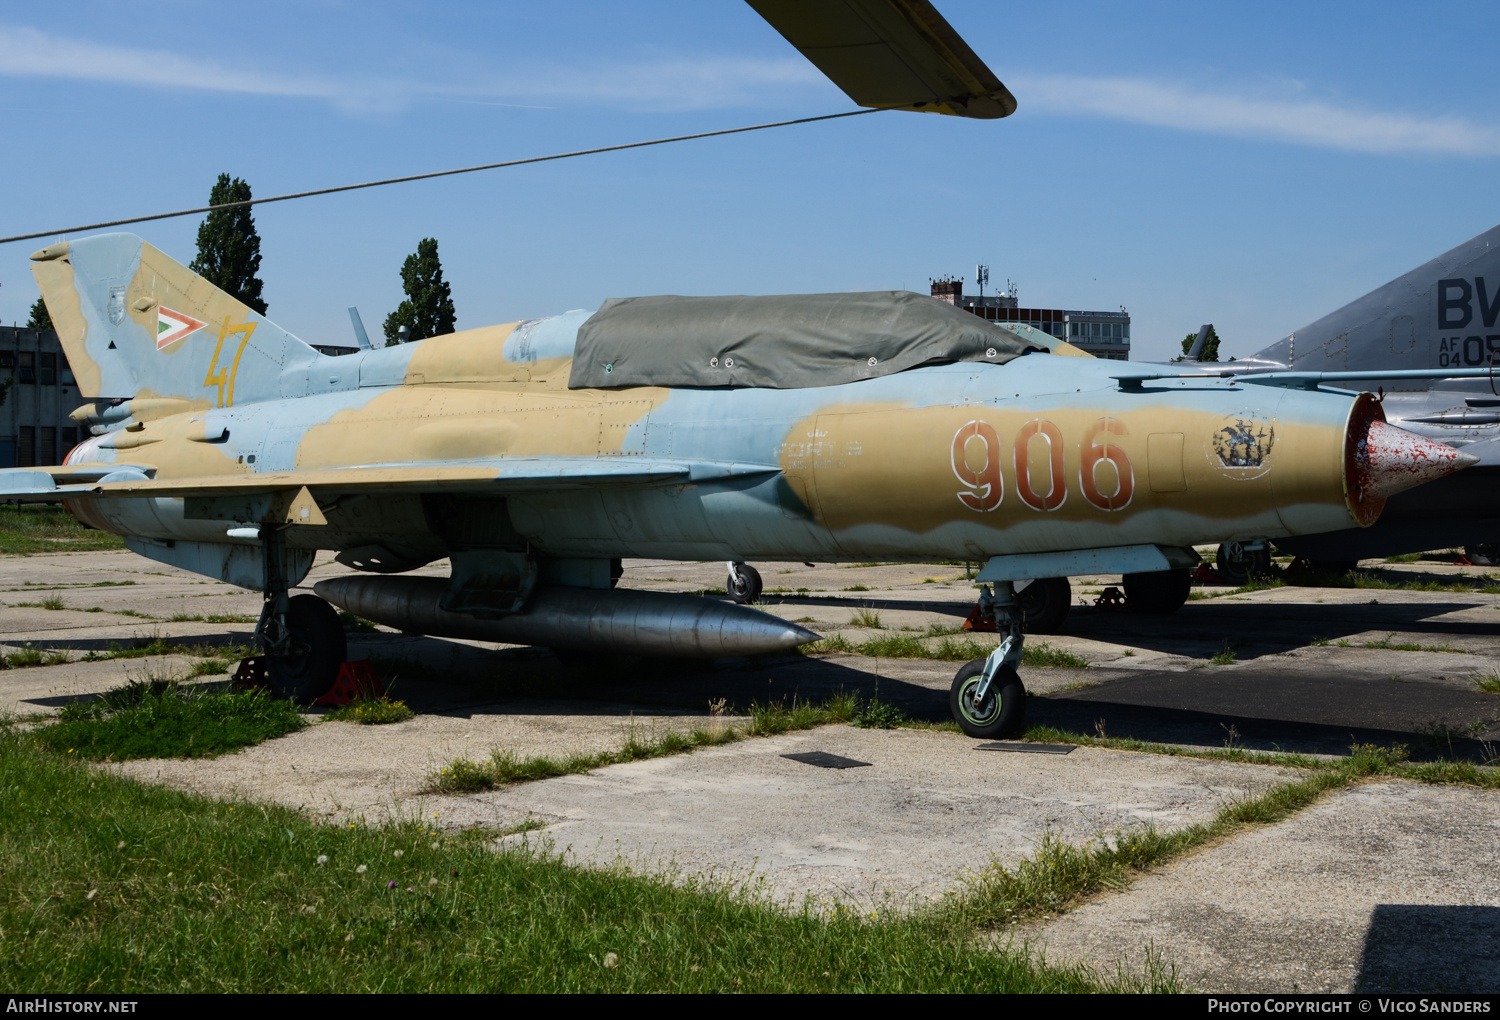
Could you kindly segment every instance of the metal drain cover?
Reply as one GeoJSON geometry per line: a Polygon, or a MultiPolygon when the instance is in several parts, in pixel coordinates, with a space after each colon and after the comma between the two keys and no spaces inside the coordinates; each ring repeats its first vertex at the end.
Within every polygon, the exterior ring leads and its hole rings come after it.
{"type": "Polygon", "coordinates": [[[795,761],[824,768],[843,769],[872,766],[872,764],[824,752],[804,752],[802,753],[785,754],[781,757],[795,761]]]}
{"type": "Polygon", "coordinates": [[[1075,749],[1075,745],[1049,744],[1026,742],[998,741],[976,745],[976,749],[982,750],[1050,754],[1067,754],[1075,749]]]}

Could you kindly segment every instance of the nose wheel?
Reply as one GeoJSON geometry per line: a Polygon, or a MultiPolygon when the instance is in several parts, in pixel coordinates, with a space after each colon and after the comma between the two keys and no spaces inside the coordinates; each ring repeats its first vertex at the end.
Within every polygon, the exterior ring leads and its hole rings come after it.
{"type": "Polygon", "coordinates": [[[1026,692],[1023,683],[1014,668],[1003,664],[986,683],[985,677],[986,659],[975,659],[961,667],[955,677],[950,692],[950,710],[963,732],[972,737],[991,738],[1017,734],[1024,728],[1026,692]]]}
{"type": "Polygon", "coordinates": [[[726,584],[726,590],[732,600],[739,604],[753,604],[759,600],[763,590],[763,585],[761,577],[756,569],[742,562],[729,562],[728,567],[728,576],[726,584]]]}

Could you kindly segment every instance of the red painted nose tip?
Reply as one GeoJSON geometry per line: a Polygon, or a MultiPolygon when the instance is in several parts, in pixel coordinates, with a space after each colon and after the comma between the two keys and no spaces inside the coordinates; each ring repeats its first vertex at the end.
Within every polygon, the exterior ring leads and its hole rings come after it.
{"type": "Polygon", "coordinates": [[[1478,462],[1479,458],[1448,446],[1377,420],[1370,420],[1356,457],[1356,470],[1351,481],[1360,491],[1361,501],[1384,500],[1393,495],[1445,476],[1478,462]]]}

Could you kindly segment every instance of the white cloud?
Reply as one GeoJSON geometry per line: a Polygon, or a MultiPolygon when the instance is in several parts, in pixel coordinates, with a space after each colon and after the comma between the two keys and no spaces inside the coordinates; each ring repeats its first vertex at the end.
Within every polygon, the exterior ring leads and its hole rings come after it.
{"type": "Polygon", "coordinates": [[[1012,76],[1009,83],[1020,99],[1022,110],[1101,117],[1164,127],[1249,138],[1268,139],[1315,147],[1384,154],[1417,153],[1482,157],[1500,155],[1500,131],[1450,116],[1422,117],[1407,114],[1353,109],[1315,100],[1267,98],[1209,92],[1138,78],[1092,78],[1050,75],[1012,76]]]}
{"type": "Polygon", "coordinates": [[[32,28],[0,25],[0,75],[70,79],[123,85],[320,99],[354,111],[401,108],[421,99],[516,100],[511,105],[589,104],[648,110],[686,110],[763,104],[775,94],[827,83],[817,71],[800,58],[769,60],[736,59],[670,60],[634,64],[596,65],[586,70],[557,66],[513,70],[504,77],[469,72],[463,82],[424,81],[282,73],[186,57],[166,51],[113,46],[48,34],[32,28]]]}
{"type": "Polygon", "coordinates": [[[0,26],[0,74],[19,77],[51,77],[135,85],[341,100],[351,96],[353,91],[329,81],[307,76],[279,76],[191,59],[169,52],[102,45],[75,39],[59,38],[28,27],[0,26]]]}

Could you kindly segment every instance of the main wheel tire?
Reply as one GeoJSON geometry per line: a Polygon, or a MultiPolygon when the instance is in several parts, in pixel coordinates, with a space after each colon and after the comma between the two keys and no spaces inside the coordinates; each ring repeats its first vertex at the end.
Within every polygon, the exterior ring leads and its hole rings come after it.
{"type": "Polygon", "coordinates": [[[1187,600],[1191,585],[1191,572],[1185,569],[1124,574],[1122,586],[1125,594],[1127,608],[1133,612],[1152,615],[1168,615],[1177,611],[1187,600]]]}
{"type": "Polygon", "coordinates": [[[1245,554],[1238,560],[1230,559],[1229,543],[1223,543],[1217,547],[1215,564],[1216,570],[1225,581],[1235,586],[1243,586],[1249,583],[1252,578],[1262,577],[1269,573],[1271,561],[1269,550],[1265,549],[1255,550],[1245,554]]]}
{"type": "Polygon", "coordinates": [[[950,712],[965,734],[979,738],[993,738],[1019,733],[1024,724],[1026,703],[1025,688],[1016,671],[1008,666],[1002,667],[992,683],[983,703],[975,706],[972,696],[980,681],[986,660],[982,658],[968,662],[958,670],[950,690],[950,712]]]}
{"type": "Polygon", "coordinates": [[[1483,543],[1464,547],[1465,555],[1474,566],[1495,566],[1500,565],[1500,543],[1483,543]]]}
{"type": "Polygon", "coordinates": [[[1036,579],[1016,594],[1017,601],[1023,613],[1026,632],[1034,634],[1054,634],[1059,633],[1071,607],[1071,585],[1066,577],[1036,579]]]}
{"type": "Polygon", "coordinates": [[[347,655],[346,637],[337,613],[329,603],[313,594],[300,594],[289,600],[288,624],[293,644],[303,650],[293,655],[268,657],[267,680],[276,698],[288,698],[302,704],[310,703],[330,690],[347,655]]]}
{"type": "Polygon", "coordinates": [[[741,604],[752,604],[758,601],[763,591],[763,583],[761,577],[755,568],[746,564],[740,564],[737,571],[729,574],[726,583],[726,591],[734,602],[741,604]]]}

